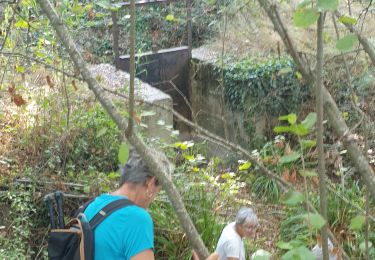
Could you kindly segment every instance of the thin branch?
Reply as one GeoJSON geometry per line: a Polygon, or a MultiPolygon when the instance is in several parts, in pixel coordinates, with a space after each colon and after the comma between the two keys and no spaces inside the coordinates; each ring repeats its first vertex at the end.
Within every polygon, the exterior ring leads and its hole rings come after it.
{"type": "Polygon", "coordinates": [[[130,22],[130,51],[129,72],[130,76],[129,99],[129,115],[128,126],[125,132],[125,133],[127,137],[132,135],[133,134],[134,122],[134,94],[135,72],[135,52],[136,30],[136,17],[135,4],[135,0],[131,0],[130,9],[130,17],[131,15],[130,22]]]}
{"type": "Polygon", "coordinates": [[[12,56],[21,57],[28,60],[31,60],[42,65],[47,68],[63,74],[71,78],[74,78],[78,80],[83,80],[82,78],[66,72],[65,71],[48,64],[49,63],[44,62],[39,59],[34,58],[26,55],[27,54],[18,53],[4,52],[0,52],[0,55],[8,56],[12,56]]]}
{"type": "MultiPolygon", "coordinates": [[[[328,220],[327,215],[327,196],[325,178],[326,180],[325,164],[324,141],[323,142],[324,133],[323,118],[324,114],[323,105],[323,64],[324,56],[323,35],[323,31],[325,16],[325,12],[320,12],[320,13],[317,25],[317,51],[316,82],[316,100],[317,122],[317,139],[318,161],[319,185],[319,189],[320,213],[325,220],[328,220]]],[[[327,222],[320,228],[322,240],[322,254],[324,260],[328,260],[329,256],[328,248],[327,227],[328,223],[327,222]]]]}
{"type": "MultiPolygon", "coordinates": [[[[357,35],[358,39],[365,51],[369,56],[373,64],[375,65],[375,52],[374,48],[368,39],[362,36],[356,27],[350,24],[346,23],[344,24],[349,31],[357,35]]],[[[338,11],[336,11],[335,14],[338,18],[342,16],[342,14],[338,11]]]]}

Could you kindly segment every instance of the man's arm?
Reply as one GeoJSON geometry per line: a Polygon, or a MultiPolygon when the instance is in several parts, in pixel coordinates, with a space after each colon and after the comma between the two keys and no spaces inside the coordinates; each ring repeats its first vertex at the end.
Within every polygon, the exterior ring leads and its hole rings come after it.
{"type": "Polygon", "coordinates": [[[146,249],[148,250],[145,250],[132,257],[131,256],[131,260],[154,260],[154,254],[152,250],[150,249],[146,249]]]}
{"type": "Polygon", "coordinates": [[[227,260],[239,260],[239,258],[231,257],[227,257],[227,260]]]}

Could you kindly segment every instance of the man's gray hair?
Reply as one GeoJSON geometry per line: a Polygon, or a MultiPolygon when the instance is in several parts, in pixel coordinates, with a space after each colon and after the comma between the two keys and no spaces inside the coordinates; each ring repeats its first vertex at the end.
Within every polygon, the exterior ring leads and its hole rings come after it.
{"type": "MultiPolygon", "coordinates": [[[[148,168],[143,160],[133,147],[129,153],[129,157],[127,163],[124,165],[120,165],[120,187],[125,183],[142,184],[149,178],[155,176],[148,168]]],[[[160,163],[161,162],[167,167],[168,173],[167,177],[171,178],[171,173],[174,171],[165,155],[159,151],[155,150],[154,153],[159,159],[160,163]]]]}
{"type": "Polygon", "coordinates": [[[242,207],[237,213],[235,221],[237,225],[241,225],[242,226],[247,223],[253,224],[254,225],[258,225],[258,219],[256,214],[253,210],[253,209],[246,207],[242,207]]]}

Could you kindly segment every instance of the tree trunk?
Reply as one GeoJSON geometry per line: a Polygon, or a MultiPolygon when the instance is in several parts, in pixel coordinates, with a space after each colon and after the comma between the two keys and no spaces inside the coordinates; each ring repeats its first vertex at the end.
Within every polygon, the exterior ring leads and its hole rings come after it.
{"type": "MultiPolygon", "coordinates": [[[[319,186],[320,202],[320,213],[325,220],[328,220],[327,215],[327,206],[326,183],[325,163],[324,144],[323,139],[324,135],[323,116],[324,116],[323,103],[323,77],[322,73],[323,69],[324,54],[323,41],[323,33],[325,14],[324,12],[320,12],[320,15],[318,20],[317,35],[317,57],[316,80],[316,101],[317,123],[317,137],[318,159],[319,186]]],[[[328,250],[327,229],[327,221],[321,229],[322,243],[322,253],[324,260],[328,260],[329,256],[328,250]]]]}

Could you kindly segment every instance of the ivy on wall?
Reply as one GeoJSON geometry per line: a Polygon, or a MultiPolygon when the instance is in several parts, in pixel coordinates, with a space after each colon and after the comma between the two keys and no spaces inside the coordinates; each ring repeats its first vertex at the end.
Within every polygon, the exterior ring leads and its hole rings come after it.
{"type": "MultiPolygon", "coordinates": [[[[274,58],[261,63],[256,63],[252,60],[246,59],[226,66],[224,70],[224,88],[226,100],[233,111],[240,111],[251,114],[265,112],[268,114],[276,116],[289,113],[295,111],[301,103],[309,97],[309,92],[308,87],[304,85],[300,74],[296,69],[294,63],[288,58],[274,58]]],[[[215,68],[217,78],[221,77],[220,68],[215,68]]]]}

